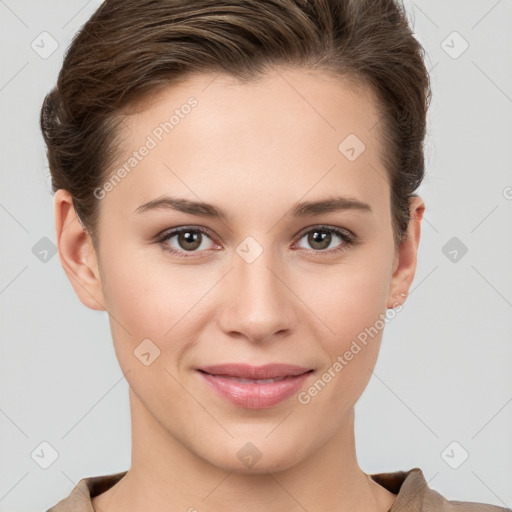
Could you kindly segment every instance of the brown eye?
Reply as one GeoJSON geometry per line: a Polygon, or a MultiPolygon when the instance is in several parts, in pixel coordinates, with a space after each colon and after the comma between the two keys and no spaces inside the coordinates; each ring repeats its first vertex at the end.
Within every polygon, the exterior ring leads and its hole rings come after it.
{"type": "Polygon", "coordinates": [[[345,232],[340,229],[323,226],[303,231],[299,236],[300,240],[305,238],[308,246],[303,248],[309,249],[310,247],[313,252],[321,252],[332,253],[343,250],[356,243],[355,236],[345,232]],[[338,244],[333,246],[330,245],[336,243],[336,239],[338,239],[338,244]]]}
{"type": "Polygon", "coordinates": [[[156,241],[161,244],[164,249],[179,256],[188,256],[184,253],[190,253],[195,256],[197,252],[200,253],[212,248],[214,244],[206,231],[201,228],[190,228],[184,227],[169,231],[156,241]],[[210,246],[208,246],[208,240],[210,240],[210,246]]]}
{"type": "Polygon", "coordinates": [[[192,251],[198,248],[201,244],[202,234],[198,232],[192,231],[183,231],[177,234],[177,241],[180,247],[188,251],[192,251]]]}
{"type": "Polygon", "coordinates": [[[330,244],[332,239],[332,235],[328,231],[315,229],[315,230],[309,232],[308,237],[308,243],[315,249],[322,250],[328,248],[330,244]]]}

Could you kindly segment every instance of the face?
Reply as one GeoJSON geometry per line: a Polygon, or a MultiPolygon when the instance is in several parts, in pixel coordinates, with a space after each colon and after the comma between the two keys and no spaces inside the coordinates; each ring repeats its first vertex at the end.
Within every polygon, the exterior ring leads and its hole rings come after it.
{"type": "Polygon", "coordinates": [[[352,408],[368,382],[377,359],[383,326],[393,315],[386,309],[395,303],[399,256],[393,244],[389,185],[375,128],[379,120],[371,93],[324,74],[289,69],[270,73],[262,80],[243,84],[228,76],[198,75],[155,95],[139,112],[128,115],[124,121],[123,153],[116,166],[117,176],[96,191],[100,206],[98,302],[108,308],[116,355],[132,391],[145,415],[169,437],[194,454],[218,467],[239,471],[266,471],[286,468],[306,459],[344,428],[352,408]],[[300,367],[293,370],[277,366],[277,374],[241,372],[240,367],[210,368],[226,364],[260,366],[278,364],[300,367]],[[237,382],[236,375],[250,378],[288,375],[278,382],[237,382]],[[243,456],[259,454],[261,458],[253,470],[243,456]]]}

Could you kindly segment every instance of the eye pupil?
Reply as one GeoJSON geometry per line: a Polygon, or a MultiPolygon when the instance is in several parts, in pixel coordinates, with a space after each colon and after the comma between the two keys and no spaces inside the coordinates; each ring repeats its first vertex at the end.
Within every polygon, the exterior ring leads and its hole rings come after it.
{"type": "Polygon", "coordinates": [[[189,231],[184,231],[178,234],[178,238],[179,244],[183,249],[188,250],[193,250],[197,249],[200,245],[201,241],[201,233],[197,232],[189,231]]]}
{"type": "Polygon", "coordinates": [[[323,249],[327,248],[330,244],[331,240],[331,233],[325,230],[321,230],[317,229],[310,232],[308,238],[308,242],[313,247],[317,249],[323,249]],[[314,245],[319,243],[320,247],[314,245]]]}
{"type": "MultiPolygon", "coordinates": [[[[303,230],[301,238],[307,237],[307,242],[312,249],[318,253],[333,254],[343,250],[349,246],[355,243],[349,235],[346,235],[340,230],[327,227],[319,227],[308,230],[306,234],[303,230]],[[338,248],[332,250],[328,250],[334,237],[341,239],[342,243],[338,248]]],[[[210,240],[210,234],[202,229],[186,228],[182,228],[169,232],[157,241],[163,245],[163,249],[169,251],[174,254],[181,255],[185,252],[201,254],[200,248],[203,241],[203,235],[210,240]],[[180,247],[171,248],[175,244],[180,247]],[[174,239],[174,243],[169,242],[174,239]]]]}

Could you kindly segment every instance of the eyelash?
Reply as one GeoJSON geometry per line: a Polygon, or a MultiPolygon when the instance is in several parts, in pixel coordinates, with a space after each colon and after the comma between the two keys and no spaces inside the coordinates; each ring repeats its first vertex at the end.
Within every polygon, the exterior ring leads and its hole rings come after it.
{"type": "MultiPolygon", "coordinates": [[[[338,228],[322,225],[305,228],[297,236],[297,240],[299,240],[312,231],[324,231],[333,233],[343,240],[342,244],[336,248],[332,249],[318,250],[311,249],[306,251],[314,253],[333,255],[347,250],[352,246],[357,245],[358,241],[357,237],[352,233],[338,228]]],[[[185,255],[187,251],[177,251],[165,243],[175,236],[183,232],[198,232],[212,239],[210,232],[206,229],[199,226],[195,227],[185,227],[176,228],[157,236],[155,242],[161,245],[164,250],[178,257],[185,258],[196,258],[194,251],[190,251],[191,255],[185,255]]]]}

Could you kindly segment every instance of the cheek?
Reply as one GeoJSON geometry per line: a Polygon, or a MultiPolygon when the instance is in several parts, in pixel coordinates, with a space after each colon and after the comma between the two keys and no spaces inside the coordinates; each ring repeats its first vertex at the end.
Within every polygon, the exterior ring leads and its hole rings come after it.
{"type": "Polygon", "coordinates": [[[301,297],[307,298],[305,302],[309,309],[317,314],[324,327],[325,339],[333,340],[333,349],[343,347],[344,342],[357,336],[361,331],[375,323],[386,310],[387,297],[391,278],[389,271],[390,263],[385,259],[372,258],[360,253],[333,267],[328,272],[324,271],[302,278],[296,289],[301,297]]]}
{"type": "Polygon", "coordinates": [[[119,364],[133,392],[152,410],[179,408],[186,415],[191,405],[185,398],[181,386],[177,383],[176,363],[190,342],[197,338],[197,333],[186,331],[197,328],[188,321],[187,312],[195,302],[192,297],[185,297],[177,292],[181,285],[177,280],[165,279],[154,270],[143,265],[139,267],[132,262],[128,267],[119,264],[111,269],[108,279],[111,318],[110,324],[115,353],[119,364]]]}
{"type": "Polygon", "coordinates": [[[332,268],[329,273],[319,274],[316,279],[303,280],[302,296],[307,297],[307,306],[321,318],[316,337],[326,356],[323,372],[331,371],[325,377],[332,392],[337,389],[332,398],[335,402],[355,400],[366,386],[378,356],[380,342],[385,325],[387,296],[391,277],[389,270],[392,258],[392,252],[383,250],[355,253],[341,265],[332,268]],[[389,257],[378,258],[374,253],[389,254],[389,257]]]}
{"type": "Polygon", "coordinates": [[[130,250],[126,249],[108,253],[101,259],[104,270],[104,287],[107,305],[111,318],[110,322],[114,344],[118,358],[123,369],[130,369],[135,361],[133,352],[145,340],[150,339],[165,357],[160,360],[171,358],[183,350],[180,340],[195,340],[194,333],[200,325],[197,317],[201,309],[200,301],[208,292],[218,279],[212,273],[198,272],[197,266],[181,267],[166,263],[165,258],[155,251],[130,250]],[[120,254],[129,256],[120,257],[120,254]]]}

